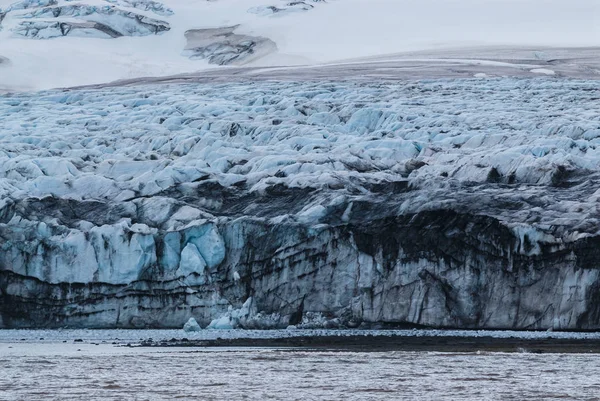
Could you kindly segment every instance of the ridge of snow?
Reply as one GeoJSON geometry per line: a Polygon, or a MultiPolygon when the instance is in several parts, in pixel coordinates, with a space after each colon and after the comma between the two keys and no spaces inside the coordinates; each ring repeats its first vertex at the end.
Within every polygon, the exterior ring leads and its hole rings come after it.
{"type": "Polygon", "coordinates": [[[15,38],[13,29],[22,21],[20,15],[29,13],[32,8],[52,4],[50,0],[27,1],[26,6],[13,6],[15,0],[0,0],[0,8],[8,12],[0,24],[0,56],[11,61],[0,63],[0,89],[23,90],[84,85],[145,76],[161,76],[192,72],[209,68],[209,64],[202,60],[190,60],[182,54],[186,43],[184,33],[191,29],[204,29],[241,25],[236,34],[265,38],[275,42],[278,52],[254,61],[254,65],[269,66],[326,63],[338,60],[373,56],[425,49],[439,49],[477,45],[599,46],[600,27],[595,20],[600,13],[600,3],[594,0],[547,0],[542,7],[534,0],[500,0],[480,1],[464,0],[449,2],[430,0],[330,0],[326,2],[304,2],[313,7],[305,12],[282,12],[267,16],[250,13],[253,7],[288,7],[286,2],[275,0],[165,0],[160,3],[148,0],[86,0],[76,1],[56,0],[56,6],[79,4],[103,7],[116,7],[142,16],[167,21],[172,29],[160,35],[115,39],[63,37],[41,42],[29,39],[15,38]]]}

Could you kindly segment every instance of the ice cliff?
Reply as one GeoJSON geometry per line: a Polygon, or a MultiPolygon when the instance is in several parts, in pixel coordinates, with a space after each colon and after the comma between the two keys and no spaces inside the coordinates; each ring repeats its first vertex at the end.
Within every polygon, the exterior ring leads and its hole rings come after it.
{"type": "Polygon", "coordinates": [[[319,324],[329,327],[363,327],[405,325],[464,328],[559,329],[600,329],[600,243],[599,208],[600,114],[598,110],[599,81],[509,78],[484,80],[429,80],[418,82],[230,82],[226,84],[169,84],[0,95],[0,327],[181,327],[193,316],[202,327],[228,319],[245,328],[319,324]]]}

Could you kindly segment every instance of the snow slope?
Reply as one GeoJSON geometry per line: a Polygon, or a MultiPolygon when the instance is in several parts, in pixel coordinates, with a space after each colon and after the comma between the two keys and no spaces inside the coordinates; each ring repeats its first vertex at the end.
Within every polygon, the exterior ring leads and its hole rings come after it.
{"type": "MultiPolygon", "coordinates": [[[[16,33],[24,15],[30,12],[36,2],[28,2],[29,8],[24,10],[13,6],[14,0],[0,0],[0,8],[5,11],[0,32],[0,56],[11,60],[0,64],[0,89],[40,89],[98,83],[119,79],[146,76],[160,76],[200,70],[210,67],[206,60],[191,60],[183,53],[186,46],[185,31],[192,29],[222,28],[239,25],[235,33],[268,39],[275,43],[278,51],[252,62],[256,65],[283,65],[325,63],[343,59],[375,56],[406,51],[472,46],[508,45],[555,46],[596,46],[600,44],[600,3],[594,0],[487,0],[483,1],[467,0],[348,0],[306,1],[306,6],[286,6],[287,2],[280,0],[164,0],[165,7],[174,12],[158,14],[151,9],[123,0],[85,0],[77,1],[57,0],[54,8],[76,4],[103,7],[110,6],[169,23],[170,29],[158,35],[122,37],[115,38],[81,37],[86,30],[79,31],[80,36],[68,36],[44,40],[19,37],[16,33]],[[272,14],[266,6],[274,6],[283,11],[272,14]]],[[[67,22],[80,24],[81,20],[70,16],[67,22]]],[[[44,5],[54,0],[39,0],[44,5]]]]}

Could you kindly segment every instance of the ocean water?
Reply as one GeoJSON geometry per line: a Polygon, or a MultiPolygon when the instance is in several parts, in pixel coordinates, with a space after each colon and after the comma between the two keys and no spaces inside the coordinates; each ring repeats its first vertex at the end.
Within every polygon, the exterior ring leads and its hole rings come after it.
{"type": "Polygon", "coordinates": [[[528,353],[464,352],[460,353],[346,350],[280,348],[128,347],[114,335],[115,331],[91,331],[88,338],[71,338],[56,336],[52,340],[38,336],[44,331],[5,331],[0,334],[0,400],[168,400],[175,399],[210,400],[600,400],[600,355],[577,353],[528,353]],[[105,339],[96,341],[92,337],[105,339]]]}

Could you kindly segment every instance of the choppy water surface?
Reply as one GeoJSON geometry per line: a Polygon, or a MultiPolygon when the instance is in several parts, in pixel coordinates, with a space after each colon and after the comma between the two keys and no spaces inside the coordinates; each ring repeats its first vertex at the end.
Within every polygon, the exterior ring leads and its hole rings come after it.
{"type": "Polygon", "coordinates": [[[109,344],[69,343],[24,343],[0,343],[0,400],[156,400],[177,399],[228,400],[296,400],[313,399],[342,400],[416,399],[431,400],[600,400],[600,356],[595,354],[460,353],[409,352],[343,352],[283,349],[129,348],[109,344]]]}

